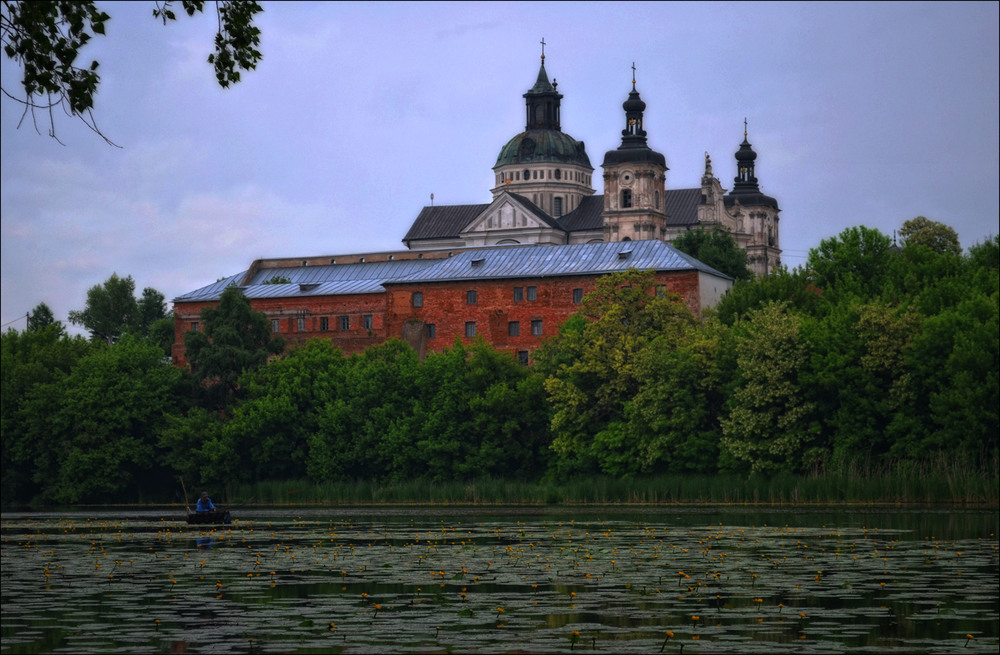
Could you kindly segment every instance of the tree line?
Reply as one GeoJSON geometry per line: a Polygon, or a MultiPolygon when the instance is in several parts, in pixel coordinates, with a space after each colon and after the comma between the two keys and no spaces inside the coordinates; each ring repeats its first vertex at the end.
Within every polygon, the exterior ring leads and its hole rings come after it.
{"type": "MultiPolygon", "coordinates": [[[[396,338],[349,357],[324,340],[314,339],[287,351],[235,286],[201,316],[202,331],[187,333],[189,369],[169,365],[163,315],[138,311],[116,331],[93,320],[108,291],[130,308],[128,279],[92,291],[85,310],[71,314],[93,338],[74,337],[43,311],[35,311],[27,329],[2,334],[2,486],[4,502],[74,503],[169,499],[178,478],[209,488],[266,480],[406,480],[461,481],[483,476],[535,480],[605,473],[617,477],[665,474],[810,474],[876,466],[903,467],[962,457],[995,464],[998,453],[1000,242],[996,236],[963,252],[952,229],[925,218],[904,223],[902,248],[881,232],[858,225],[820,243],[801,267],[750,280],[739,274],[731,292],[700,321],[675,296],[657,297],[650,273],[635,271],[604,277],[557,333],[534,352],[530,367],[480,341],[419,357],[396,338]]],[[[715,268],[738,266],[726,235],[703,233],[686,237],[715,268]]],[[[135,305],[155,305],[155,293],[147,289],[135,305]]]]}

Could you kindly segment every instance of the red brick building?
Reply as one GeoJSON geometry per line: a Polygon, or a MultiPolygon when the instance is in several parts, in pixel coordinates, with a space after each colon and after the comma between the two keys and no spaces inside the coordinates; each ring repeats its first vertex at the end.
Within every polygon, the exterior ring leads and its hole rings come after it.
{"type": "Polygon", "coordinates": [[[403,338],[421,353],[448,348],[457,337],[467,343],[480,336],[499,349],[515,353],[522,361],[572,313],[600,276],[632,269],[653,271],[659,288],[679,295],[697,316],[729,290],[733,280],[661,241],[651,240],[554,246],[536,245],[487,247],[416,252],[410,251],[292,260],[257,260],[249,270],[174,299],[175,334],[173,362],[184,366],[184,333],[199,328],[201,309],[216,305],[225,287],[235,283],[249,299],[254,310],[267,314],[274,332],[282,334],[290,345],[312,338],[326,338],[349,355],[393,337],[403,338]]]}

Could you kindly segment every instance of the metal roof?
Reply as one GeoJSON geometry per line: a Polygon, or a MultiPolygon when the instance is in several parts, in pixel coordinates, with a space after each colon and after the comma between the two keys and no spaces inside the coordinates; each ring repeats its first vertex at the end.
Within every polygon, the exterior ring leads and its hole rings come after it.
{"type": "Polygon", "coordinates": [[[504,246],[463,251],[446,260],[439,260],[436,265],[407,276],[384,281],[386,284],[399,283],[528,278],[582,275],[601,275],[625,271],[632,268],[640,270],[673,271],[694,270],[729,279],[730,278],[660,240],[647,240],[588,244],[504,246]]]}
{"type": "MultiPolygon", "coordinates": [[[[383,281],[397,277],[406,276],[438,263],[436,260],[415,260],[394,261],[271,268],[260,269],[241,289],[247,298],[256,298],[306,297],[384,292],[383,281]],[[275,276],[289,279],[290,283],[264,284],[275,276]]],[[[219,301],[225,288],[232,284],[238,284],[248,272],[244,272],[175,298],[173,302],[219,301]]]]}
{"type": "MultiPolygon", "coordinates": [[[[241,289],[246,297],[253,299],[274,298],[297,298],[384,292],[386,284],[396,283],[531,278],[582,275],[602,275],[630,269],[664,271],[696,270],[728,279],[725,275],[660,240],[649,240],[569,245],[544,245],[536,244],[474,248],[460,252],[445,260],[408,260],[352,264],[305,266],[262,269],[241,289]],[[275,276],[289,278],[289,283],[263,284],[275,276]]],[[[243,272],[175,298],[174,302],[218,301],[227,286],[238,283],[247,273],[243,272]]]]}

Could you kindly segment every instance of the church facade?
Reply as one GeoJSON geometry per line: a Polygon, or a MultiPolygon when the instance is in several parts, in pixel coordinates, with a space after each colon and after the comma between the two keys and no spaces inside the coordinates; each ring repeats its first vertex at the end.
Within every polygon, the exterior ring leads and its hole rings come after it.
{"type": "Polygon", "coordinates": [[[257,260],[245,271],[174,299],[175,339],[172,361],[185,365],[184,333],[200,329],[200,310],[217,304],[225,287],[238,285],[255,310],[267,314],[273,330],[292,344],[315,338],[328,339],[349,355],[393,337],[403,338],[421,354],[481,338],[527,363],[533,350],[574,312],[601,275],[635,269],[653,272],[656,293],[678,294],[696,316],[713,305],[732,287],[732,279],[668,245],[683,231],[699,228],[727,230],[747,253],[752,272],[764,276],[780,263],[777,201],[761,193],[754,173],[756,156],[745,136],[736,155],[738,172],[733,189],[727,193],[713,173],[707,154],[700,188],[668,190],[666,157],[649,147],[643,121],[645,106],[634,83],[625,103],[621,146],[605,154],[602,164],[604,195],[594,195],[593,169],[583,144],[562,131],[560,119],[561,95],[547,77],[543,56],[535,83],[526,94],[526,129],[504,145],[495,163],[491,203],[424,207],[402,240],[406,248],[397,251],[257,260]]]}

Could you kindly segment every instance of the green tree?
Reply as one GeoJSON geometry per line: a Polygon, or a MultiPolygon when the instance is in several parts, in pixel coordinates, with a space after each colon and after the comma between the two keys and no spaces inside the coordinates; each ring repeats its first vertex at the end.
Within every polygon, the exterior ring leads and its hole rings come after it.
{"type": "Polygon", "coordinates": [[[727,325],[731,326],[739,319],[771,302],[786,302],[789,307],[807,315],[820,315],[830,304],[824,299],[823,291],[813,283],[808,273],[801,268],[797,268],[790,271],[779,267],[766,276],[746,281],[737,281],[728,294],[721,299],[714,309],[720,321],[727,325]]]}
{"type": "Polygon", "coordinates": [[[866,297],[872,297],[880,292],[885,281],[890,262],[891,239],[877,230],[860,225],[843,230],[837,237],[822,240],[819,246],[810,250],[806,265],[810,275],[814,276],[816,285],[828,296],[832,293],[843,294],[856,294],[866,297]]]}
{"type": "Polygon", "coordinates": [[[55,319],[51,309],[43,302],[34,308],[28,315],[27,328],[30,331],[40,330],[52,325],[58,325],[61,330],[63,325],[55,319]]]}
{"type": "Polygon", "coordinates": [[[723,434],[722,445],[732,457],[747,464],[752,472],[767,474],[782,472],[795,473],[810,469],[825,459],[825,454],[815,441],[820,429],[814,420],[814,405],[805,399],[800,379],[808,360],[808,344],[803,341],[801,332],[803,319],[781,303],[771,303],[749,314],[746,321],[737,326],[740,332],[736,337],[737,359],[737,376],[736,385],[728,402],[728,410],[721,420],[723,434]]]}
{"type": "MultiPolygon", "coordinates": [[[[8,87],[2,87],[4,95],[24,105],[26,114],[41,110],[48,114],[50,123],[49,135],[56,138],[53,108],[60,107],[69,115],[77,117],[94,132],[110,143],[97,126],[92,111],[100,82],[99,62],[81,63],[77,61],[81,51],[95,35],[104,35],[111,16],[98,8],[94,1],[39,0],[25,1],[5,0],[0,7],[0,29],[4,54],[22,68],[21,86],[25,97],[16,97],[8,87]]],[[[261,32],[254,24],[254,18],[262,9],[256,1],[220,0],[215,3],[219,28],[214,40],[215,51],[208,56],[208,63],[213,64],[218,84],[224,88],[240,81],[240,72],[254,69],[262,56],[259,50],[261,32]]],[[[177,19],[170,1],[154,3],[153,16],[165,23],[177,19]]],[[[198,0],[184,0],[180,5],[189,16],[203,12],[205,2],[198,0]]]]}
{"type": "Polygon", "coordinates": [[[921,216],[904,222],[902,227],[899,231],[899,235],[906,246],[925,246],[938,253],[947,253],[958,255],[962,252],[958,236],[954,229],[945,224],[934,221],[921,216]]]}
{"type": "Polygon", "coordinates": [[[203,331],[188,330],[185,334],[184,342],[192,374],[209,393],[208,403],[217,407],[225,406],[239,387],[239,379],[244,373],[262,367],[271,355],[280,354],[284,349],[284,341],[280,335],[272,335],[265,313],[253,311],[249,301],[236,285],[231,285],[224,290],[217,307],[205,307],[200,314],[203,331]]]}
{"type": "Polygon", "coordinates": [[[79,336],[69,337],[57,322],[46,326],[24,331],[10,330],[2,334],[2,364],[0,370],[2,381],[2,394],[0,427],[2,454],[0,469],[2,477],[2,497],[6,502],[26,501],[39,492],[43,486],[37,481],[45,478],[36,472],[55,470],[56,450],[43,447],[42,443],[37,441],[36,435],[45,433],[50,418],[59,408],[58,398],[65,378],[77,363],[96,346],[79,336]],[[32,407],[28,407],[29,396],[38,398],[32,407]]]}
{"type": "Polygon", "coordinates": [[[159,494],[165,479],[157,462],[157,435],[164,422],[164,416],[178,412],[180,371],[164,362],[159,349],[145,340],[127,336],[113,346],[97,346],[55,384],[36,385],[25,400],[22,410],[33,418],[28,431],[34,449],[48,459],[35,469],[35,481],[42,486],[44,497],[61,503],[92,502],[131,502],[137,493],[159,494]]]}
{"type": "Polygon", "coordinates": [[[138,305],[134,295],[135,283],[131,276],[122,278],[113,273],[103,284],[94,286],[88,290],[85,309],[78,311],[74,310],[69,313],[70,322],[85,328],[90,332],[91,338],[113,344],[125,333],[138,323],[138,305]]]}
{"type": "Polygon", "coordinates": [[[672,245],[679,250],[692,256],[703,263],[737,280],[750,280],[753,276],[747,266],[747,258],[746,251],[740,248],[729,232],[721,228],[717,227],[709,231],[702,228],[685,232],[673,240],[672,245]]]}
{"type": "Polygon", "coordinates": [[[545,386],[553,406],[552,429],[555,464],[558,472],[621,472],[623,463],[636,457],[634,443],[628,439],[622,426],[626,404],[639,390],[639,353],[656,338],[677,341],[696,321],[686,306],[674,294],[657,298],[653,273],[631,271],[600,277],[593,292],[584,297],[578,314],[586,320],[581,329],[563,330],[539,350],[536,367],[546,377],[545,386]]]}

